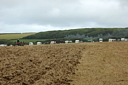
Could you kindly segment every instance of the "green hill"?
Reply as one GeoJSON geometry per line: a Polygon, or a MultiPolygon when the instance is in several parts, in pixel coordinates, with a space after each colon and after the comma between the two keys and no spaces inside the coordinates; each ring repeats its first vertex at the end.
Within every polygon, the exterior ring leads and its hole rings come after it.
{"type": "Polygon", "coordinates": [[[59,38],[67,39],[80,38],[84,39],[82,38],[86,39],[91,38],[96,39],[100,37],[105,38],[103,39],[114,38],[128,37],[128,29],[124,28],[82,28],[84,29],[80,29],[64,30],[50,31],[44,32],[40,32],[34,35],[29,35],[31,36],[24,37],[24,39],[61,39],[59,38]]]}
{"type": "Polygon", "coordinates": [[[53,40],[54,40],[58,43],[64,43],[66,39],[67,40],[72,40],[73,42],[77,39],[78,39],[85,42],[98,41],[100,37],[101,38],[105,39],[104,40],[104,41],[108,41],[109,38],[114,38],[118,39],[123,37],[124,38],[128,38],[128,29],[126,28],[81,28],[83,29],[78,29],[64,30],[48,31],[44,32],[34,33],[30,34],[32,33],[24,34],[26,33],[20,34],[19,33],[13,34],[0,34],[0,44],[7,44],[9,45],[14,43],[18,39],[20,39],[20,41],[24,41],[24,43],[28,44],[30,42],[35,42],[33,43],[37,44],[35,43],[39,41],[45,44],[47,44],[51,42],[53,40]]]}

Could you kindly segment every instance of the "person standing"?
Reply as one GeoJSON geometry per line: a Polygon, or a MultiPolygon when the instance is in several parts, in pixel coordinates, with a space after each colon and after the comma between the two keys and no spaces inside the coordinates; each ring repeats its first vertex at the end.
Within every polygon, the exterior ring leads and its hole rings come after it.
{"type": "Polygon", "coordinates": [[[18,38],[17,40],[17,44],[19,47],[20,43],[20,40],[18,38]]]}

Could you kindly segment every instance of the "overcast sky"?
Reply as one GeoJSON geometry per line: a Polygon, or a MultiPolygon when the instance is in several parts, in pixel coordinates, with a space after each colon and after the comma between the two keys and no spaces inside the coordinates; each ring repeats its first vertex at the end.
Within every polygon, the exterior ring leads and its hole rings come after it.
{"type": "Polygon", "coordinates": [[[22,33],[23,32],[38,32],[43,31],[54,30],[73,29],[78,28],[105,27],[128,27],[128,4],[127,6],[128,0],[0,0],[0,33],[6,33],[10,32],[14,33],[18,32],[22,33]]]}

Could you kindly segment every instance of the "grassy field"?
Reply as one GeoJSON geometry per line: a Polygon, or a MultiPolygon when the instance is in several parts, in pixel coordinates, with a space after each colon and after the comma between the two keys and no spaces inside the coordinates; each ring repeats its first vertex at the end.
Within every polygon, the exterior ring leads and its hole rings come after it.
{"type": "Polygon", "coordinates": [[[8,34],[0,34],[0,39],[18,39],[31,35],[36,34],[34,33],[21,33],[23,34],[19,33],[12,33],[8,34]]]}
{"type": "MultiPolygon", "coordinates": [[[[21,41],[19,42],[24,41],[26,43],[32,42],[36,43],[38,41],[44,41],[48,39],[18,39],[21,41]]],[[[12,40],[8,40],[11,42],[16,42],[18,40],[16,39],[12,40]]]]}
{"type": "Polygon", "coordinates": [[[25,37],[26,36],[36,34],[34,33],[26,33],[20,34],[22,33],[17,33],[15,34],[0,34],[0,40],[4,39],[5,41],[12,42],[13,43],[17,41],[18,38],[20,41],[20,42],[23,41],[26,43],[32,42],[36,43],[38,41],[45,41],[50,39],[19,39],[25,37]]]}
{"type": "Polygon", "coordinates": [[[65,44],[60,44],[33,46],[25,46],[5,47],[0,47],[0,85],[128,85],[128,42],[108,42],[98,43],[93,42],[95,43],[91,43],[65,44]]]}

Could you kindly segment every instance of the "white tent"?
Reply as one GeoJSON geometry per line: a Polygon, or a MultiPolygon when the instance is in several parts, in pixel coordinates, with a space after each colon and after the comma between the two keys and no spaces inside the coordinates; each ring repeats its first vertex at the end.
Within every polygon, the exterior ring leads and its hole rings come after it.
{"type": "Polygon", "coordinates": [[[56,44],[56,41],[51,41],[50,45],[51,44],[56,44]]]}
{"type": "Polygon", "coordinates": [[[41,45],[43,43],[41,42],[37,42],[37,45],[41,45]]]}
{"type": "Polygon", "coordinates": [[[80,41],[79,40],[75,40],[75,43],[79,43],[80,41]]]}
{"type": "Polygon", "coordinates": [[[121,38],[121,41],[125,41],[125,38],[121,38]]]}
{"type": "Polygon", "coordinates": [[[0,44],[0,46],[8,46],[5,44],[0,44]]]}
{"type": "Polygon", "coordinates": [[[68,41],[67,39],[65,42],[66,44],[70,42],[68,41]]]}
{"type": "Polygon", "coordinates": [[[109,39],[109,43],[110,42],[116,41],[116,39],[109,39]]]}
{"type": "Polygon", "coordinates": [[[34,45],[33,42],[29,42],[29,45],[34,45]]]}
{"type": "Polygon", "coordinates": [[[103,38],[99,38],[99,42],[103,42],[103,38]]]}

